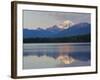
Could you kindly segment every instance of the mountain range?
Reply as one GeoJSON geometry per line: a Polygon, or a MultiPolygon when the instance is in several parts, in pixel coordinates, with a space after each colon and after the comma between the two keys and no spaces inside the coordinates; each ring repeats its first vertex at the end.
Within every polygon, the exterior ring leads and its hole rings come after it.
{"type": "Polygon", "coordinates": [[[29,30],[31,29],[23,29],[23,36],[25,39],[28,38],[57,38],[62,37],[60,38],[65,37],[76,36],[90,34],[91,30],[91,24],[87,23],[78,23],[80,24],[75,24],[67,28],[60,28],[56,25],[53,26],[45,29],[40,28],[34,29],[29,30]]]}

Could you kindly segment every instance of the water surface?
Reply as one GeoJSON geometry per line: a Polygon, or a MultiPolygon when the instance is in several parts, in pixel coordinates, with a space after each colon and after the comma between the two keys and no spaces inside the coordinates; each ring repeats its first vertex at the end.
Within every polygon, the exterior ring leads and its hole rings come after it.
{"type": "Polygon", "coordinates": [[[36,43],[32,44],[24,44],[23,47],[24,47],[23,50],[23,68],[25,69],[29,69],[44,68],[49,68],[64,67],[68,67],[83,66],[90,66],[91,55],[90,52],[91,54],[90,49],[90,43],[54,43],[56,44],[52,43],[43,43],[39,44],[36,43]],[[67,61],[71,62],[67,64],[68,63],[64,63],[65,60],[65,62],[67,61]],[[69,61],[73,60],[72,61],[72,62],[69,61]]]}

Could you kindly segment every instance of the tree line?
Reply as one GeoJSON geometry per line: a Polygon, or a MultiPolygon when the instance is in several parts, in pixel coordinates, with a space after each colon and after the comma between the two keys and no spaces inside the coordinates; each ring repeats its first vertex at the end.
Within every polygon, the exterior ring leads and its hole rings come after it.
{"type": "Polygon", "coordinates": [[[52,38],[27,38],[23,39],[23,43],[57,43],[62,42],[60,43],[71,42],[90,42],[91,38],[90,34],[86,34],[86,35],[72,36],[68,37],[64,37],[52,38]]]}

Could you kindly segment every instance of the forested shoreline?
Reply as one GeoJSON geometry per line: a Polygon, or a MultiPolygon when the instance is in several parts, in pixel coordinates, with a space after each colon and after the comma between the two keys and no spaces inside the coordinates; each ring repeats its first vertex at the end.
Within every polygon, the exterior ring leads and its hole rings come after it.
{"type": "Polygon", "coordinates": [[[62,42],[60,43],[71,42],[90,42],[91,38],[90,34],[85,34],[87,35],[82,35],[74,36],[66,37],[52,38],[25,38],[23,39],[23,43],[58,43],[62,42]]]}

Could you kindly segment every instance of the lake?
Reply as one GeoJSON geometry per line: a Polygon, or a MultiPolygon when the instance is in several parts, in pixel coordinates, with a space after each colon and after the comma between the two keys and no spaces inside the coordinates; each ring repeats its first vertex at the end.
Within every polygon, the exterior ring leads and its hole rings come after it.
{"type": "Polygon", "coordinates": [[[23,44],[23,69],[33,69],[46,68],[50,68],[65,67],[71,67],[86,66],[90,66],[91,56],[90,43],[34,43],[30,44],[23,44]]]}

